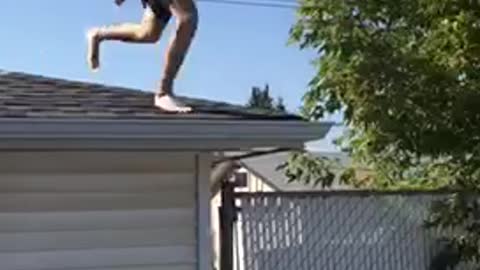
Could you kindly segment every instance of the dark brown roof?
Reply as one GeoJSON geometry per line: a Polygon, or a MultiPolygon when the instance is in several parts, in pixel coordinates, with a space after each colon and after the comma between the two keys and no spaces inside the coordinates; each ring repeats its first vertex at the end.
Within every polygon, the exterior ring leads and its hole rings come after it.
{"type": "Polygon", "coordinates": [[[99,119],[167,119],[171,118],[192,119],[209,119],[286,120],[299,120],[298,116],[281,114],[270,114],[248,109],[244,107],[225,103],[192,98],[180,97],[185,103],[194,107],[194,113],[181,115],[165,113],[153,106],[153,93],[139,90],[53,78],[16,72],[10,72],[0,71],[0,118],[46,118],[99,119]]]}

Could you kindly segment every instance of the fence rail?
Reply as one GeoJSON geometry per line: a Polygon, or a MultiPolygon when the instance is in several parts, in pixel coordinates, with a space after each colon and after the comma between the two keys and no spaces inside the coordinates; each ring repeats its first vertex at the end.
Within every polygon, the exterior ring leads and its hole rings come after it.
{"type": "MultiPolygon", "coordinates": [[[[393,192],[381,193],[365,191],[351,191],[329,192],[281,193],[238,193],[235,198],[239,211],[238,218],[235,227],[234,270],[310,270],[314,269],[331,270],[445,270],[458,259],[445,244],[444,237],[450,232],[424,228],[424,222],[429,212],[430,205],[435,201],[447,197],[449,192],[393,192]]],[[[455,269],[473,269],[473,266],[457,265],[455,269]]]]}

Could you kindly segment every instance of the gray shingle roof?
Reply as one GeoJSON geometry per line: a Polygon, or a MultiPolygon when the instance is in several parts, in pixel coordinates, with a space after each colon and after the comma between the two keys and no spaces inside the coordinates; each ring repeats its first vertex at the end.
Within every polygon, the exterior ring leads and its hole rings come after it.
{"type": "Polygon", "coordinates": [[[0,118],[75,118],[87,119],[91,118],[100,119],[164,119],[175,118],[196,119],[281,120],[300,120],[297,116],[281,114],[270,114],[249,109],[236,105],[199,99],[180,97],[183,101],[194,108],[194,112],[190,114],[168,114],[153,106],[153,93],[144,91],[84,82],[66,80],[16,72],[0,71],[0,118]]]}

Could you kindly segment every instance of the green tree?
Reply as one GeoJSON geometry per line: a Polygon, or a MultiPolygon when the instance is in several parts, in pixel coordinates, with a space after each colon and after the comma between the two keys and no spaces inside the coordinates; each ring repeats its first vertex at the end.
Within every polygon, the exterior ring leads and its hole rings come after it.
{"type": "Polygon", "coordinates": [[[275,102],[270,93],[270,88],[267,83],[263,89],[259,87],[252,87],[251,95],[248,101],[247,106],[248,108],[257,109],[270,112],[281,113],[286,113],[286,108],[284,104],[283,100],[280,96],[275,102]]]}
{"type": "MultiPolygon", "coordinates": [[[[386,189],[403,187],[428,188],[452,188],[473,191],[478,191],[480,187],[480,5],[478,0],[413,0],[397,1],[375,0],[356,1],[344,0],[303,0],[299,9],[297,20],[291,31],[292,42],[304,49],[312,49],[319,53],[315,62],[318,71],[304,97],[304,116],[314,121],[321,119],[325,114],[342,110],[348,130],[338,143],[347,149],[354,161],[370,167],[374,172],[366,183],[374,187],[386,189]]],[[[444,227],[454,226],[458,229],[452,239],[452,245],[462,253],[462,260],[470,261],[480,260],[480,222],[473,212],[480,208],[476,203],[457,194],[436,206],[430,225],[444,227]]],[[[284,169],[290,178],[302,181],[326,175],[321,162],[312,167],[312,162],[306,162],[306,154],[296,153],[284,169]]],[[[348,184],[356,183],[351,169],[346,169],[343,178],[348,184]]]]}
{"type": "Polygon", "coordinates": [[[270,95],[270,91],[268,83],[263,90],[259,87],[252,87],[251,95],[247,105],[250,108],[262,109],[267,110],[272,110],[273,108],[273,99],[270,95]]]}
{"type": "Polygon", "coordinates": [[[286,106],[285,106],[283,98],[279,97],[278,97],[274,105],[274,110],[278,112],[287,112],[286,106]]]}

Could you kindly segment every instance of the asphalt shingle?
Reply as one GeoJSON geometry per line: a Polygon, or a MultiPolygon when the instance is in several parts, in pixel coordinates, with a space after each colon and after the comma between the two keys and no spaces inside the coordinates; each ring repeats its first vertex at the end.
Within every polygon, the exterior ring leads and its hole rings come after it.
{"type": "Polygon", "coordinates": [[[184,102],[194,108],[194,112],[189,114],[171,114],[164,112],[153,106],[153,93],[135,89],[130,89],[105,85],[53,78],[17,72],[0,71],[0,118],[46,118],[99,119],[167,119],[171,118],[192,119],[203,119],[274,120],[301,120],[298,116],[287,114],[274,114],[248,109],[242,106],[234,105],[228,103],[183,97],[179,97],[184,102]]]}

